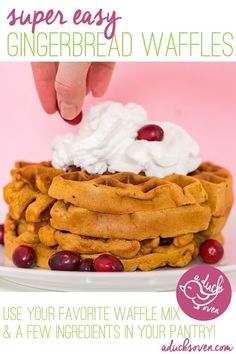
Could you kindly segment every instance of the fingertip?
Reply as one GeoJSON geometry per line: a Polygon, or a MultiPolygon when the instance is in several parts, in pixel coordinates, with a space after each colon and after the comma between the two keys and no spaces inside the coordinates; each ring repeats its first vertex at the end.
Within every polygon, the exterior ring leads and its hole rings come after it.
{"type": "Polygon", "coordinates": [[[57,111],[57,109],[56,104],[55,106],[47,107],[43,107],[46,113],[51,115],[56,113],[57,111]]]}
{"type": "Polygon", "coordinates": [[[106,91],[107,90],[102,90],[99,88],[95,86],[96,87],[92,88],[91,92],[92,92],[93,97],[98,98],[104,95],[106,91]]]}
{"type": "Polygon", "coordinates": [[[67,102],[63,101],[61,101],[59,105],[60,107],[60,113],[63,119],[68,120],[73,120],[79,113],[81,111],[78,106],[72,103],[67,102]]]}
{"type": "Polygon", "coordinates": [[[47,96],[49,97],[42,97],[44,98],[39,97],[40,99],[41,104],[43,108],[43,109],[46,113],[51,115],[57,112],[58,108],[57,109],[57,104],[55,98],[53,97],[47,96]]]}
{"type": "Polygon", "coordinates": [[[80,113],[77,116],[71,119],[72,118],[68,119],[70,118],[64,118],[61,112],[59,107],[57,105],[57,110],[61,118],[67,123],[71,125],[78,125],[81,121],[83,117],[83,113],[81,109],[80,113]]]}

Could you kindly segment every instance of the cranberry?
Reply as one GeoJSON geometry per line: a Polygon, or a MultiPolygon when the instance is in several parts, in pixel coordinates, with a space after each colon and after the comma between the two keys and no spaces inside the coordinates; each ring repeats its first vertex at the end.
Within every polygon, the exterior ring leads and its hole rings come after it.
{"type": "Polygon", "coordinates": [[[138,133],[137,139],[139,140],[156,141],[162,141],[164,137],[164,132],[162,128],[160,126],[152,124],[148,124],[150,125],[146,125],[139,130],[138,133]]]}
{"type": "Polygon", "coordinates": [[[4,245],[4,224],[0,224],[0,244],[4,245]]]}
{"type": "Polygon", "coordinates": [[[99,256],[94,260],[94,268],[96,272],[123,272],[124,270],[124,269],[123,265],[119,259],[109,254],[103,254],[99,256]]]}
{"type": "Polygon", "coordinates": [[[77,254],[71,251],[61,251],[56,253],[51,256],[48,263],[51,269],[51,270],[62,271],[77,271],[79,270],[80,262],[80,256],[77,254]]]}
{"type": "Polygon", "coordinates": [[[34,266],[36,262],[36,256],[34,251],[31,247],[21,245],[23,246],[18,246],[14,251],[12,257],[13,262],[17,267],[22,268],[30,268],[34,266]]]}
{"type": "Polygon", "coordinates": [[[219,261],[223,256],[224,252],[224,249],[222,245],[216,240],[206,240],[200,247],[200,255],[205,263],[215,263],[219,261]]]}
{"type": "Polygon", "coordinates": [[[81,260],[79,268],[79,271],[83,271],[92,272],[94,271],[94,264],[93,259],[88,258],[86,259],[81,260]]]}

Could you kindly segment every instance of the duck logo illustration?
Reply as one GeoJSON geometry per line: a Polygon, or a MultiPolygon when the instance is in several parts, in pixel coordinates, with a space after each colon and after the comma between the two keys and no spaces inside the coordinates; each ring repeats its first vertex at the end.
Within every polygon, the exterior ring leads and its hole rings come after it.
{"type": "Polygon", "coordinates": [[[181,276],[176,289],[176,295],[178,303],[183,312],[188,315],[188,316],[197,320],[207,321],[215,319],[224,313],[230,304],[232,293],[230,282],[224,272],[217,268],[207,265],[198,265],[193,267],[192,267],[181,276]]]}
{"type": "Polygon", "coordinates": [[[223,276],[219,276],[216,286],[210,288],[205,285],[207,282],[209,278],[209,273],[205,279],[206,280],[200,281],[199,276],[195,276],[194,280],[190,280],[184,285],[179,285],[179,286],[181,290],[187,298],[191,300],[195,306],[193,307],[198,310],[200,307],[204,307],[211,304],[222,291],[224,290],[222,285],[224,281],[223,276]]]}

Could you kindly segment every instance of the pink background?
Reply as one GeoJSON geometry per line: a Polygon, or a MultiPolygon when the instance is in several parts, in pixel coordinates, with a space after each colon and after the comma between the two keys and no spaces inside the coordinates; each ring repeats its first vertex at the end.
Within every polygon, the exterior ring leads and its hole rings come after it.
{"type": "MultiPolygon", "coordinates": [[[[112,82],[106,96],[102,98],[125,102],[132,101],[144,105],[148,112],[150,119],[174,121],[178,123],[188,130],[197,140],[200,145],[203,159],[211,160],[228,167],[236,175],[235,155],[236,151],[236,63],[119,63],[116,68],[112,82]]],[[[48,116],[42,109],[35,91],[29,63],[1,63],[0,67],[1,89],[0,87],[1,107],[0,153],[0,190],[10,179],[9,172],[13,165],[14,161],[22,159],[32,161],[48,160],[51,156],[50,147],[52,139],[55,135],[77,130],[78,128],[70,126],[62,121],[58,115],[48,116]]],[[[98,101],[90,96],[86,98],[85,109],[89,104],[98,101]]],[[[0,197],[0,210],[6,209],[1,195],[0,197]]]]}

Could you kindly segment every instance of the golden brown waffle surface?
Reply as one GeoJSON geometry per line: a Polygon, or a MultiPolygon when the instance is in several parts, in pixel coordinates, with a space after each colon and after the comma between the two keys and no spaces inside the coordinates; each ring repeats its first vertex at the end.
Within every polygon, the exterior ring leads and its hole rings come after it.
{"type": "Polygon", "coordinates": [[[192,205],[155,211],[135,212],[136,213],[118,215],[116,214],[107,214],[95,212],[80,208],[72,205],[68,206],[63,201],[57,201],[51,209],[51,224],[54,228],[88,236],[106,238],[115,238],[143,240],[160,236],[165,237],[173,237],[192,232],[195,233],[208,228],[211,216],[210,209],[208,206],[192,205]]]}
{"type": "MultiPolygon", "coordinates": [[[[174,267],[185,267],[198,253],[199,245],[209,238],[200,234],[193,234],[183,235],[173,238],[172,242],[161,244],[159,239],[149,240],[147,244],[141,244],[145,241],[105,240],[82,237],[78,235],[58,231],[49,226],[42,226],[38,231],[32,232],[26,231],[21,234],[17,233],[17,222],[13,220],[8,216],[6,220],[6,232],[5,236],[6,252],[7,256],[11,258],[13,252],[16,247],[20,245],[26,245],[34,248],[37,256],[37,265],[47,269],[49,268],[48,263],[49,258],[55,253],[62,250],[69,250],[80,253],[82,258],[95,258],[102,253],[109,253],[114,255],[120,259],[124,266],[125,271],[134,271],[138,269],[143,271],[147,271],[168,265],[174,267]],[[48,239],[52,240],[48,243],[48,239]]],[[[219,234],[212,237],[223,243],[223,237],[219,234]]]]}
{"type": "Polygon", "coordinates": [[[146,271],[167,265],[177,267],[182,267],[188,264],[198,253],[200,243],[209,238],[216,238],[222,242],[221,233],[233,203],[232,178],[228,170],[209,163],[203,163],[191,176],[173,175],[162,179],[129,173],[120,173],[100,175],[91,175],[84,171],[72,167],[68,172],[53,168],[50,162],[35,164],[20,162],[12,172],[12,180],[4,189],[4,196],[9,208],[9,214],[6,220],[6,233],[5,237],[6,251],[9,258],[17,245],[29,245],[35,249],[37,257],[37,264],[41,267],[48,268],[48,260],[51,255],[60,250],[69,250],[79,253],[84,258],[89,257],[93,258],[102,253],[110,253],[120,258],[126,271],[133,271],[137,269],[146,271]]]}
{"type": "Polygon", "coordinates": [[[147,177],[131,173],[119,173],[101,176],[95,175],[90,175],[83,171],[77,171],[60,175],[54,178],[49,190],[49,195],[58,200],[63,200],[73,205],[93,211],[102,213],[119,214],[126,214],[141,211],[149,211],[160,210],[198,203],[204,203],[207,199],[207,195],[200,181],[193,177],[185,176],[176,183],[172,183],[167,180],[154,177],[147,177]]]}

